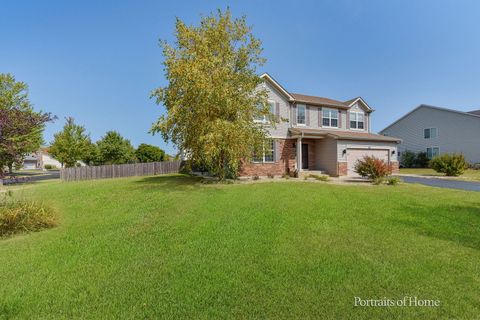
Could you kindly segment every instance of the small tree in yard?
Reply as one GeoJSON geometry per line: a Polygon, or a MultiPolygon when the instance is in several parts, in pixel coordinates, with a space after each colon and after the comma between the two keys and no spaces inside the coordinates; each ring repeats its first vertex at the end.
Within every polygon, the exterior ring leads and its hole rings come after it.
{"type": "Polygon", "coordinates": [[[159,147],[147,144],[140,144],[135,152],[136,157],[140,163],[154,162],[165,161],[165,152],[160,148],[159,147]]]}
{"type": "Polygon", "coordinates": [[[99,161],[104,164],[123,164],[128,163],[135,162],[136,159],[135,154],[135,150],[131,144],[130,141],[122,137],[118,132],[114,131],[108,131],[97,143],[99,155],[99,161]]]}
{"type": "Polygon", "coordinates": [[[356,162],[355,166],[355,170],[359,175],[363,177],[367,177],[373,181],[374,183],[378,184],[382,182],[384,178],[391,174],[392,170],[390,165],[389,165],[384,161],[375,157],[371,156],[366,156],[356,162]]]}
{"type": "Polygon", "coordinates": [[[447,176],[458,176],[463,174],[468,167],[468,163],[466,162],[465,157],[461,154],[443,154],[433,158],[430,162],[430,167],[439,173],[443,173],[447,176]]]}
{"type": "Polygon", "coordinates": [[[49,149],[49,153],[65,167],[74,167],[80,159],[81,161],[88,151],[89,144],[91,143],[89,137],[86,133],[85,127],[75,124],[73,117],[68,117],[62,131],[55,134],[54,139],[49,149]]]}
{"type": "Polygon", "coordinates": [[[253,150],[260,150],[267,134],[265,127],[254,123],[253,118],[265,115],[273,126],[277,120],[268,110],[265,90],[258,87],[263,81],[256,73],[256,68],[264,63],[264,59],[259,56],[262,50],[260,41],[254,37],[244,18],[234,19],[229,10],[213,15],[203,17],[199,26],[187,26],[178,18],[176,22],[176,43],[172,46],[165,42],[161,42],[165,59],[164,64],[168,86],[155,90],[152,95],[156,99],[158,104],[163,104],[167,110],[166,116],[161,116],[151,129],[152,133],[160,132],[165,140],[170,140],[189,157],[187,165],[205,165],[211,173],[222,179],[237,176],[241,159],[250,159],[253,150]]]}

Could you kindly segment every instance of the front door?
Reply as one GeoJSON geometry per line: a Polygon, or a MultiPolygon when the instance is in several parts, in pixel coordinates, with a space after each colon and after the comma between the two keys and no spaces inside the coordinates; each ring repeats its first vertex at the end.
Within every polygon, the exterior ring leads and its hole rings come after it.
{"type": "Polygon", "coordinates": [[[302,169],[308,169],[308,144],[302,144],[302,169]]]}

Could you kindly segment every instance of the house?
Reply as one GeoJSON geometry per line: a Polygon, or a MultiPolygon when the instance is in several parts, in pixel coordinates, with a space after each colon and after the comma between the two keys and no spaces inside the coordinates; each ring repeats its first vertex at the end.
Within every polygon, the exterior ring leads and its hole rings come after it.
{"type": "Polygon", "coordinates": [[[27,155],[24,159],[22,167],[22,170],[26,170],[45,169],[45,165],[49,165],[55,168],[60,168],[62,167],[61,163],[52,157],[48,152],[48,148],[40,148],[37,152],[27,155]]]}
{"type": "MultiPolygon", "coordinates": [[[[280,175],[290,172],[297,172],[302,175],[304,171],[319,171],[334,176],[356,176],[354,169],[357,160],[367,155],[379,158],[392,165],[393,171],[398,172],[397,146],[401,139],[371,133],[371,115],[374,110],[360,97],[345,101],[338,101],[332,99],[289,92],[268,74],[262,74],[263,85],[268,94],[268,101],[272,113],[282,120],[274,127],[269,128],[269,134],[271,138],[261,154],[255,155],[253,161],[242,165],[240,175],[280,175]]],[[[268,125],[265,119],[256,119],[256,121],[268,125]]]]}
{"type": "Polygon", "coordinates": [[[39,168],[38,166],[38,162],[37,155],[34,153],[26,155],[23,161],[22,168],[24,170],[34,170],[39,168]]]}
{"type": "Polygon", "coordinates": [[[407,150],[415,152],[426,152],[429,158],[444,153],[462,153],[468,162],[473,163],[480,163],[480,110],[465,112],[444,108],[422,104],[391,124],[380,132],[382,135],[400,137],[402,141],[398,148],[399,154],[407,150]]]}
{"type": "Polygon", "coordinates": [[[37,153],[37,157],[39,162],[39,168],[40,168],[44,169],[46,164],[47,165],[58,169],[62,167],[62,164],[57,160],[52,157],[48,152],[48,148],[44,148],[46,147],[40,149],[37,153]]]}

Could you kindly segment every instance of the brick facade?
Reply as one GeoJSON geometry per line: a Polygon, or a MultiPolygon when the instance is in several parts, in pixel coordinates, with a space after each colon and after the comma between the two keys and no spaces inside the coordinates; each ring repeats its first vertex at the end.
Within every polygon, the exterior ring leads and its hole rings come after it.
{"type": "Polygon", "coordinates": [[[399,172],[399,162],[391,162],[392,174],[398,174],[399,172]]]}
{"type": "Polygon", "coordinates": [[[294,145],[297,141],[293,139],[277,139],[277,148],[276,152],[278,153],[276,161],[273,163],[261,163],[243,162],[241,166],[240,172],[240,176],[253,176],[282,175],[288,172],[294,172],[295,170],[296,149],[294,145]]]}
{"type": "Polygon", "coordinates": [[[347,162],[338,162],[337,165],[337,175],[340,176],[346,176],[348,173],[348,167],[347,162]]]}

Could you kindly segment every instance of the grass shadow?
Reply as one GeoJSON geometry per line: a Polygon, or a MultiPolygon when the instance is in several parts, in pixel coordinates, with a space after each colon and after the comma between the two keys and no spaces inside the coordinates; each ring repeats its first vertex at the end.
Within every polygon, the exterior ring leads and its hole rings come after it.
{"type": "Polygon", "coordinates": [[[173,175],[165,175],[151,176],[143,178],[140,180],[134,182],[139,188],[146,189],[152,189],[163,188],[166,190],[185,190],[190,189],[193,187],[198,187],[204,185],[202,182],[202,178],[183,174],[177,174],[173,175]]]}
{"type": "Polygon", "coordinates": [[[393,222],[415,230],[420,235],[453,242],[465,247],[480,250],[480,204],[477,206],[473,205],[443,205],[429,206],[418,204],[414,205],[408,205],[401,208],[401,212],[407,212],[407,216],[401,218],[397,217],[391,220],[393,222]]]}

